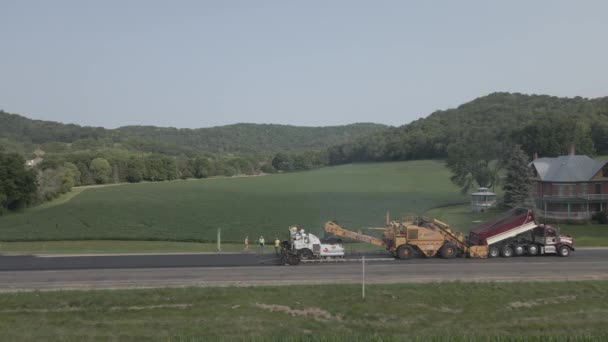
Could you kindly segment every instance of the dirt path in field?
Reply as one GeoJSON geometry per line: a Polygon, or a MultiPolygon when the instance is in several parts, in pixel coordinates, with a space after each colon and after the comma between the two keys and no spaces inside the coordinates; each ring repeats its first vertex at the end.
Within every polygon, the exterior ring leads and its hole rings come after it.
{"type": "Polygon", "coordinates": [[[561,304],[572,301],[576,300],[576,296],[572,295],[565,295],[563,296],[551,297],[534,300],[523,302],[515,302],[509,303],[507,307],[511,309],[528,308],[544,305],[550,305],[561,304]]]}
{"type": "Polygon", "coordinates": [[[256,307],[267,311],[284,313],[293,317],[298,316],[311,317],[318,320],[325,321],[342,321],[343,317],[340,315],[333,315],[329,312],[320,308],[312,307],[301,309],[294,309],[284,305],[271,304],[255,303],[256,307]]]}

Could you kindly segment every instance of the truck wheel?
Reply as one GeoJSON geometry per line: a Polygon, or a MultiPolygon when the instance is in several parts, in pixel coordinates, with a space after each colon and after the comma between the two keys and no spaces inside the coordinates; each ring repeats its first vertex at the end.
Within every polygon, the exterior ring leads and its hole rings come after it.
{"type": "Polygon", "coordinates": [[[296,255],[290,254],[288,258],[288,264],[291,265],[298,265],[300,262],[300,258],[296,255]]]}
{"type": "Polygon", "coordinates": [[[457,249],[455,245],[450,243],[445,243],[447,244],[444,244],[440,251],[440,254],[442,258],[447,259],[451,259],[457,256],[457,249]]]}
{"type": "Polygon", "coordinates": [[[285,265],[289,264],[289,253],[285,250],[283,250],[280,255],[279,264],[281,265],[285,265]]]}
{"type": "Polygon", "coordinates": [[[414,252],[413,248],[409,245],[401,245],[397,250],[397,258],[403,260],[407,260],[411,258],[414,253],[414,252]]]}
{"type": "Polygon", "coordinates": [[[570,255],[570,249],[569,247],[564,245],[559,248],[558,251],[559,256],[564,257],[566,257],[570,255]]]}
{"type": "Polygon", "coordinates": [[[521,245],[516,245],[514,248],[514,255],[517,256],[522,256],[524,254],[525,250],[523,246],[521,245]]]}
{"type": "Polygon", "coordinates": [[[507,245],[502,248],[501,255],[506,258],[511,257],[513,256],[514,252],[513,248],[512,247],[507,245]]]}
{"type": "Polygon", "coordinates": [[[489,249],[488,253],[488,257],[493,258],[498,257],[500,253],[500,251],[498,247],[496,246],[490,246],[489,249]]]}
{"type": "Polygon", "coordinates": [[[313,259],[313,255],[314,256],[311,250],[309,249],[304,249],[300,251],[299,252],[300,257],[302,260],[306,260],[313,259]]]}
{"type": "Polygon", "coordinates": [[[528,251],[528,255],[530,256],[534,256],[538,255],[539,251],[539,250],[538,246],[534,245],[529,245],[527,249],[528,251]]]}

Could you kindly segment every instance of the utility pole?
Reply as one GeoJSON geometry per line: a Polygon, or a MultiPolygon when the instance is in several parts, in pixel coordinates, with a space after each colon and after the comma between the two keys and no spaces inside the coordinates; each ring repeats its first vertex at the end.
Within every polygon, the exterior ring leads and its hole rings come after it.
{"type": "Polygon", "coordinates": [[[218,228],[217,233],[217,251],[220,252],[221,252],[221,228],[218,228]]]}
{"type": "Polygon", "coordinates": [[[365,299],[365,256],[362,256],[362,299],[365,299]]]}

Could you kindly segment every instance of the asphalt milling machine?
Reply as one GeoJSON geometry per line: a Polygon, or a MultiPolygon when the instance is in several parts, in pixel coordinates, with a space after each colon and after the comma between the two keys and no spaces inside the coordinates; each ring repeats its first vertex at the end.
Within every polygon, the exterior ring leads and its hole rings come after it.
{"type": "Polygon", "coordinates": [[[573,238],[566,235],[560,235],[558,229],[549,225],[538,224],[531,209],[516,208],[492,220],[472,229],[467,238],[460,232],[453,232],[447,223],[424,216],[406,215],[399,221],[392,221],[387,217],[386,227],[382,228],[382,237],[376,237],[346,229],[333,221],[328,221],[323,228],[331,238],[324,241],[312,234],[308,234],[296,227],[290,227],[290,240],[282,241],[279,265],[298,265],[301,261],[312,260],[334,261],[344,258],[344,248],[339,238],[346,238],[371,244],[385,248],[394,259],[407,260],[416,256],[433,257],[438,256],[445,259],[451,259],[457,257],[481,258],[508,257],[528,255],[533,256],[551,254],[567,257],[575,250],[573,238]]]}

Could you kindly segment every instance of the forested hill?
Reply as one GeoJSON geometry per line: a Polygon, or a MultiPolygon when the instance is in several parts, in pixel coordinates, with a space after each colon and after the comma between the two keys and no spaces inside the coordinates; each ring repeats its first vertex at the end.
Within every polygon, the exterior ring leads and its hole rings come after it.
{"type": "Polygon", "coordinates": [[[164,128],[148,126],[129,126],[116,129],[107,129],[99,127],[85,127],[77,125],[29,119],[25,117],[0,111],[0,142],[6,149],[30,154],[36,147],[41,146],[45,152],[71,152],[81,150],[92,150],[102,148],[116,148],[172,155],[196,155],[202,153],[271,154],[280,151],[298,151],[314,149],[323,149],[333,145],[346,143],[355,139],[385,130],[387,126],[370,123],[360,123],[342,126],[322,127],[308,127],[281,125],[253,124],[239,124],[209,128],[189,129],[164,128]]]}
{"type": "Polygon", "coordinates": [[[496,152],[507,144],[514,143],[521,144],[527,153],[537,152],[545,156],[550,156],[565,153],[569,144],[576,144],[579,153],[596,154],[608,154],[608,97],[589,99],[579,97],[571,98],[562,98],[543,95],[525,95],[517,93],[493,93],[464,104],[456,108],[434,112],[427,117],[399,127],[393,127],[353,142],[331,147],[329,151],[330,164],[337,164],[361,161],[403,160],[447,157],[450,147],[460,144],[470,148],[478,147],[496,152]]]}
{"type": "Polygon", "coordinates": [[[314,150],[321,149],[355,140],[355,139],[385,130],[387,126],[370,123],[359,123],[341,126],[313,127],[295,126],[271,124],[259,124],[241,123],[231,125],[208,128],[190,129],[163,128],[148,126],[132,126],[122,127],[117,130],[125,136],[148,140],[156,140],[180,146],[195,146],[208,151],[220,153],[225,152],[256,153],[263,152],[314,150]]]}

